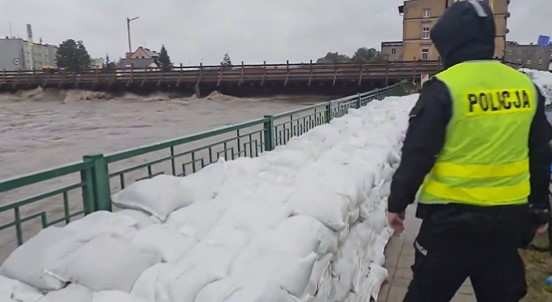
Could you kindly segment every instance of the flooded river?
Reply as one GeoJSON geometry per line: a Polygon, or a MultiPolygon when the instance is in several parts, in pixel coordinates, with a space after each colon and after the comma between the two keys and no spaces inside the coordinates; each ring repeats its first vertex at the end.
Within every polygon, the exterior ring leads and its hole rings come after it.
{"type": "Polygon", "coordinates": [[[5,95],[0,96],[0,175],[1,179],[80,160],[84,154],[99,153],[108,153],[153,143],[208,129],[262,117],[266,114],[273,114],[298,108],[321,101],[327,101],[329,97],[317,96],[258,98],[240,99],[217,94],[205,99],[187,98],[168,99],[165,95],[146,98],[130,96],[107,100],[73,100],[53,95],[40,95],[27,99],[17,98],[5,95]]]}

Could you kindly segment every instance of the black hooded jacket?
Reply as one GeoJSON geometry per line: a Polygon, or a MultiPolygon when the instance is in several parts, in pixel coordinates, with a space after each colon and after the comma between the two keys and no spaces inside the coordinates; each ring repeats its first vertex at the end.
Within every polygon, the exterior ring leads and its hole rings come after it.
{"type": "MultiPolygon", "coordinates": [[[[447,125],[452,115],[452,101],[445,83],[434,78],[425,83],[417,103],[412,110],[408,129],[402,150],[402,158],[401,163],[393,177],[388,204],[389,213],[402,213],[410,203],[414,202],[416,194],[425,177],[431,170],[444,144],[447,125]]],[[[445,68],[467,61],[478,60],[491,60],[494,54],[495,46],[495,26],[492,12],[489,6],[480,4],[488,17],[481,17],[478,13],[475,6],[466,1],[461,1],[452,5],[435,25],[431,31],[431,37],[443,60],[445,68]]],[[[537,110],[531,125],[529,143],[529,151],[531,192],[529,198],[529,203],[543,209],[548,209],[548,203],[551,157],[548,143],[551,139],[551,129],[545,115],[544,106],[544,98],[539,90],[539,97],[537,110]]],[[[423,218],[433,211],[438,211],[442,206],[438,205],[423,205],[418,205],[417,217],[423,218]]],[[[467,206],[457,206],[463,210],[467,206]]],[[[448,209],[455,206],[444,206],[448,209]]]]}

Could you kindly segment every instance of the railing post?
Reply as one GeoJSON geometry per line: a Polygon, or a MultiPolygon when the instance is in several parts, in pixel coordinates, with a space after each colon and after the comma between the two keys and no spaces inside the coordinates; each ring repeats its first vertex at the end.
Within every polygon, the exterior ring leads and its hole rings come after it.
{"type": "Polygon", "coordinates": [[[274,126],[274,117],[271,115],[265,115],[264,118],[265,119],[264,124],[264,143],[265,151],[272,151],[275,147],[274,126]]]}
{"type": "MultiPolygon", "coordinates": [[[[82,191],[83,204],[84,214],[87,215],[92,213],[96,211],[95,206],[94,188],[93,171],[93,167],[82,170],[81,173],[81,183],[83,184],[82,191]]],[[[89,163],[93,166],[93,159],[84,157],[84,163],[89,163]]]]}
{"type": "Polygon", "coordinates": [[[333,104],[331,101],[327,103],[326,108],[326,122],[329,124],[333,117],[333,104]]]}
{"type": "Polygon", "coordinates": [[[92,161],[93,165],[91,173],[92,179],[92,188],[94,200],[94,211],[111,211],[112,209],[111,204],[110,189],[108,168],[106,160],[102,154],[84,155],[84,161],[92,161]]]}
{"type": "Polygon", "coordinates": [[[360,92],[358,95],[357,103],[356,101],[356,107],[357,109],[361,108],[362,104],[361,99],[362,99],[361,94],[360,92]]]}

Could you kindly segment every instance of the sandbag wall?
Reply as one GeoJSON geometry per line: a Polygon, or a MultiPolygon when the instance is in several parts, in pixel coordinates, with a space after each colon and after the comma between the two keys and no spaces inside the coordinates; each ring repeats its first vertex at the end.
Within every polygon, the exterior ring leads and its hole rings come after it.
{"type": "Polygon", "coordinates": [[[386,277],[383,250],[391,234],[386,225],[386,199],[392,174],[399,161],[399,150],[408,122],[408,113],[417,96],[387,98],[381,102],[373,102],[364,107],[316,128],[282,146],[255,159],[243,158],[226,162],[221,160],[192,175],[182,178],[163,175],[135,183],[113,196],[116,212],[97,212],[62,228],[54,227],[47,228],[13,252],[0,268],[0,301],[81,301],[85,302],[146,301],[156,302],[333,301],[368,301],[370,297],[377,298],[380,286],[386,277]]]}

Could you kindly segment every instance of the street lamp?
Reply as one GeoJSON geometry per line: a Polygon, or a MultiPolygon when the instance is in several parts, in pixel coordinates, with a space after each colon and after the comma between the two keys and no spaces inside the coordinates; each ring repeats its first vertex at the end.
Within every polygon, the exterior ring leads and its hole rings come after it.
{"type": "Polygon", "coordinates": [[[130,22],[139,18],[140,17],[128,18],[127,16],[127,25],[128,39],[129,53],[132,53],[131,42],[130,26],[130,22]]]}

